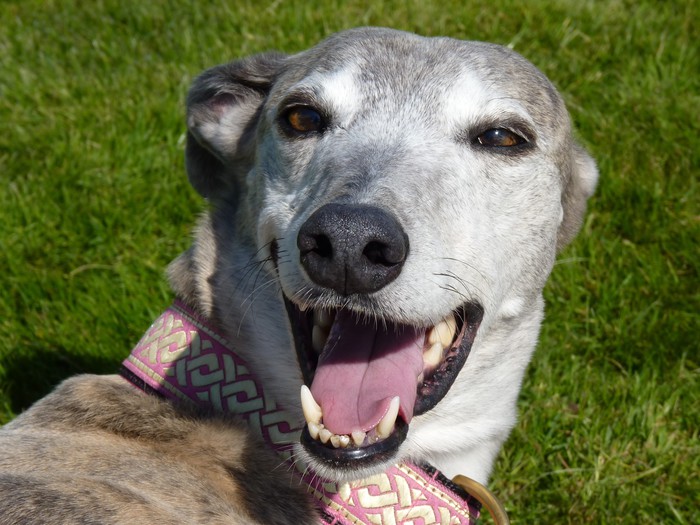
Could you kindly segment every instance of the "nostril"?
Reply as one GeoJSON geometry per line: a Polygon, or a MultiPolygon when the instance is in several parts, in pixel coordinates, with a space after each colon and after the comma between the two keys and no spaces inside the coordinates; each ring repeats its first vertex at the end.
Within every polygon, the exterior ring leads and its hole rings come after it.
{"type": "Polygon", "coordinates": [[[331,240],[325,235],[315,235],[316,246],[314,250],[318,255],[324,258],[332,258],[333,254],[333,248],[331,240]]]}
{"type": "Polygon", "coordinates": [[[362,253],[365,258],[372,264],[386,266],[390,267],[400,263],[403,261],[403,256],[392,252],[396,251],[386,244],[378,241],[372,241],[367,244],[362,253]]]}
{"type": "Polygon", "coordinates": [[[333,249],[331,240],[326,235],[321,234],[312,235],[309,234],[305,235],[300,235],[298,245],[301,255],[304,256],[313,253],[323,258],[331,259],[333,255],[333,249]]]}

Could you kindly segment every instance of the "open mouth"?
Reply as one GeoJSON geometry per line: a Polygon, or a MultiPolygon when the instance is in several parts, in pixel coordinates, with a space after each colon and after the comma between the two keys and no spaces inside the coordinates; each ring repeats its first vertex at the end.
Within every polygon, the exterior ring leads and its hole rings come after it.
{"type": "Polygon", "coordinates": [[[304,383],[301,394],[302,408],[307,423],[300,440],[307,452],[331,467],[345,469],[366,467],[392,458],[405,438],[412,418],[430,410],[446,395],[466,361],[483,315],[482,306],[467,302],[437,324],[426,328],[402,324],[383,319],[370,318],[346,309],[301,309],[285,297],[304,383]]]}

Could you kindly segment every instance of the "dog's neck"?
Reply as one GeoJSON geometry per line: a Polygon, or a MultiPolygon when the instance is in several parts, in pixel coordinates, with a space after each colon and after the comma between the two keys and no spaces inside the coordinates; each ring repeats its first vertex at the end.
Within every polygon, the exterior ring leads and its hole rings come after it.
{"type": "MultiPolygon", "coordinates": [[[[251,428],[272,448],[293,464],[290,458],[293,444],[297,443],[301,429],[296,418],[266,394],[243,360],[207,322],[181,302],[176,301],[152,325],[123,364],[122,375],[144,390],[178,402],[194,403],[237,415],[246,420],[251,428]]],[[[308,484],[310,493],[318,505],[325,524],[382,524],[410,522],[415,519],[426,523],[449,524],[473,524],[478,517],[480,505],[477,500],[451,483],[432,467],[420,467],[406,463],[389,468],[383,473],[357,482],[338,484],[301,471],[296,464],[296,475],[308,484]]]]}

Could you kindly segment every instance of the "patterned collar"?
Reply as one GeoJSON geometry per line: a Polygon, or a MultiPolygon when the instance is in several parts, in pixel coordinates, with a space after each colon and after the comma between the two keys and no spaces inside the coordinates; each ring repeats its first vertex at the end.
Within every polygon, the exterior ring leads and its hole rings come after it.
{"type": "MultiPolygon", "coordinates": [[[[298,441],[301,429],[293,417],[273,399],[268,397],[241,357],[232,350],[226,341],[211,328],[206,321],[181,302],[175,301],[152,325],[123,363],[122,375],[142,389],[173,400],[193,402],[238,415],[247,421],[250,428],[259,434],[269,446],[291,463],[291,446],[298,441]]],[[[477,521],[481,505],[477,499],[449,480],[432,467],[403,463],[391,467],[385,472],[357,482],[338,484],[295,470],[296,474],[304,481],[321,512],[323,525],[391,525],[409,523],[474,525],[477,521]]]]}

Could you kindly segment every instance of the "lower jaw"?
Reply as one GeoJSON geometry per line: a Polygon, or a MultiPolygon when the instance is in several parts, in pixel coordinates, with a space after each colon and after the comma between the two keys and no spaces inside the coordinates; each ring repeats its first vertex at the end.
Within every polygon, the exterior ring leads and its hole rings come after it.
{"type": "Polygon", "coordinates": [[[384,463],[392,461],[396,456],[399,448],[407,436],[408,424],[402,421],[397,421],[395,428],[390,436],[374,444],[362,447],[352,448],[333,448],[325,445],[319,441],[312,438],[307,427],[302,431],[300,442],[306,452],[325,467],[344,471],[371,468],[384,463]]]}

